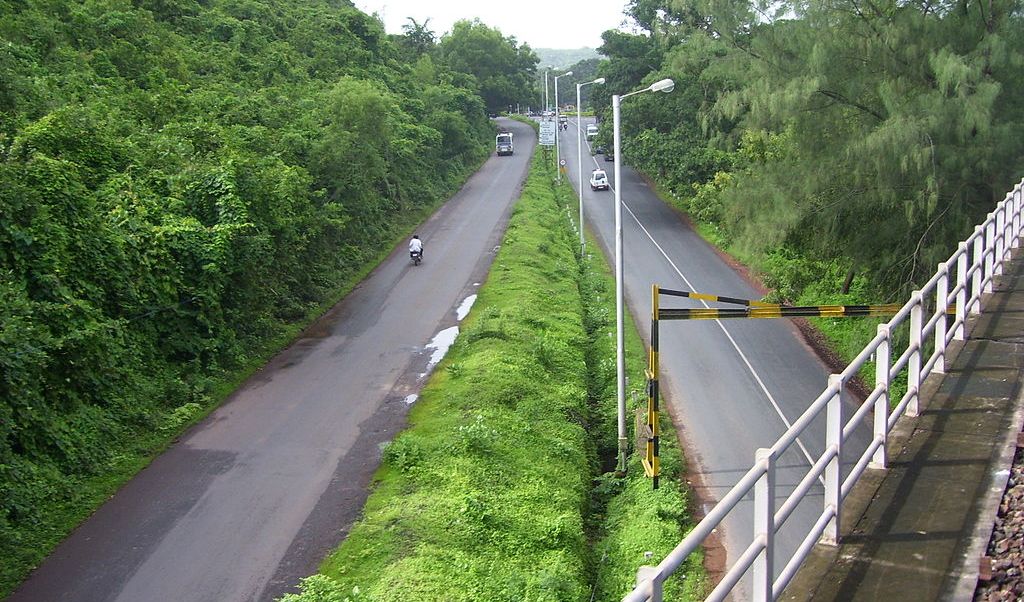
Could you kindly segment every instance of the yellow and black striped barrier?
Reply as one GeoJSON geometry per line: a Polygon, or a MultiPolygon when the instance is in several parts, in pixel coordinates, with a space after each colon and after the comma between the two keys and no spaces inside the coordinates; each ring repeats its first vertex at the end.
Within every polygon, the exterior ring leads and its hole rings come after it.
{"type": "Polygon", "coordinates": [[[712,302],[717,302],[756,307],[778,307],[779,305],[760,301],[736,298],[717,295],[713,295],[691,291],[683,291],[659,288],[657,294],[661,295],[683,297],[712,302]]]}
{"type": "MultiPolygon", "coordinates": [[[[708,320],[738,318],[755,319],[809,317],[876,317],[892,315],[898,312],[902,306],[895,304],[869,305],[841,305],[793,306],[687,291],[662,289],[657,285],[652,285],[651,345],[648,368],[646,372],[648,401],[647,422],[644,434],[647,438],[645,453],[642,462],[646,475],[652,478],[654,489],[658,487],[660,470],[659,417],[659,331],[658,324],[660,320],[708,320]],[[680,297],[744,306],[739,308],[716,309],[710,308],[660,309],[660,295],[680,297]]],[[[947,311],[955,314],[955,306],[950,306],[947,311]]]]}
{"type": "Polygon", "coordinates": [[[876,317],[896,314],[902,306],[893,304],[883,305],[850,305],[790,306],[767,305],[732,309],[699,308],[679,309],[663,309],[659,311],[659,319],[670,320],[719,319],[739,318],[758,319],[798,317],[876,317]]]}
{"type": "Polygon", "coordinates": [[[647,372],[647,385],[648,403],[645,452],[642,462],[646,475],[652,479],[654,489],[658,489],[660,470],[659,413],[659,385],[658,376],[659,360],[658,355],[659,343],[658,326],[659,304],[659,286],[654,285],[652,291],[652,314],[651,347],[649,355],[649,366],[647,372]]]}

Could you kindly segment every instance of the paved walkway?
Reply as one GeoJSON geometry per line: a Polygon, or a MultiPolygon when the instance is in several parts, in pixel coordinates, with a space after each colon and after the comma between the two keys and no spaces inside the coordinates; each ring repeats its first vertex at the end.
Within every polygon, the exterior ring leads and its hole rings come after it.
{"type": "Polygon", "coordinates": [[[842,525],[843,538],[840,547],[817,546],[781,599],[814,601],[887,600],[902,602],[971,599],[1007,477],[1024,417],[1021,384],[1024,380],[1024,259],[1016,258],[983,301],[983,313],[970,323],[968,340],[952,348],[947,359],[947,374],[930,377],[922,390],[922,414],[917,418],[904,418],[894,430],[888,471],[868,471],[847,498],[842,525]]]}

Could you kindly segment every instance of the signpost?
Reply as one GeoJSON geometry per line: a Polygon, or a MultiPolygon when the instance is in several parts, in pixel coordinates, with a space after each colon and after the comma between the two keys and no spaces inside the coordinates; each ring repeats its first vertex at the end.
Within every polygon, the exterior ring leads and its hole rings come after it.
{"type": "Polygon", "coordinates": [[[539,137],[540,138],[539,143],[543,146],[555,146],[556,126],[556,122],[553,120],[546,119],[540,122],[539,137]]]}

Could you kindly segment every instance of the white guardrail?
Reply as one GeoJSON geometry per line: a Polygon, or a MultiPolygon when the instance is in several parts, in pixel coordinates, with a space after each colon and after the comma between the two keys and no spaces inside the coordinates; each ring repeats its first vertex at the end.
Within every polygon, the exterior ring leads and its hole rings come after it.
{"type": "Polygon", "coordinates": [[[830,375],[827,387],[771,448],[757,449],[753,466],[675,548],[655,567],[644,566],[638,572],[636,588],[623,598],[623,602],[662,602],[663,583],[752,490],[754,497],[754,530],[752,543],[738,557],[706,600],[722,601],[749,570],[753,569],[750,595],[755,602],[774,600],[781,594],[817,542],[838,545],[843,500],[867,468],[886,469],[887,435],[901,416],[916,416],[919,411],[919,392],[922,381],[930,373],[943,373],[945,349],[952,340],[964,340],[967,316],[981,312],[981,294],[992,291],[992,283],[1021,236],[1024,180],[1020,182],[947,261],[939,264],[937,273],[912,297],[889,322],[879,325],[876,336],[841,374],[830,375]],[[781,506],[776,508],[775,462],[823,411],[826,416],[825,450],[781,506]],[[774,537],[816,481],[823,478],[825,495],[821,514],[778,576],[774,578],[774,537]],[[846,385],[872,357],[876,362],[875,387],[845,425],[841,425],[841,406],[846,385]],[[869,414],[873,414],[873,439],[845,479],[841,475],[840,458],[844,440],[869,414]],[[905,370],[907,374],[907,392],[890,413],[890,384],[905,370]],[[909,345],[893,360],[892,333],[909,320],[909,345]],[[955,318],[948,324],[947,308],[955,302],[955,318]],[[932,354],[924,359],[929,336],[934,341],[932,354]],[[955,275],[955,286],[950,290],[950,274],[955,275]]]}

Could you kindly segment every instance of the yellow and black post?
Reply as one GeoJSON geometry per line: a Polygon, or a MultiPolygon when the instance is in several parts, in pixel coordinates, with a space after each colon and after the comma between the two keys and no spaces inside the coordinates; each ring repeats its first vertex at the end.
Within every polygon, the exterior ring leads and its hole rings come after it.
{"type": "Polygon", "coordinates": [[[647,371],[648,410],[647,415],[647,441],[643,463],[645,472],[653,481],[653,488],[658,489],[660,469],[659,420],[658,350],[659,346],[659,287],[655,283],[652,287],[651,349],[649,353],[649,365],[647,371]]]}

